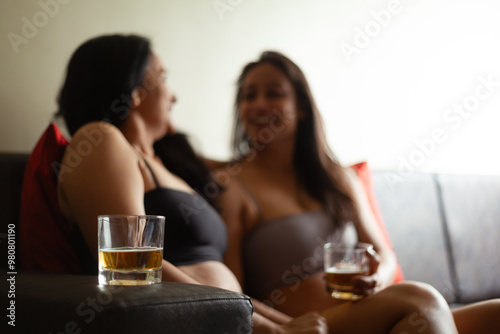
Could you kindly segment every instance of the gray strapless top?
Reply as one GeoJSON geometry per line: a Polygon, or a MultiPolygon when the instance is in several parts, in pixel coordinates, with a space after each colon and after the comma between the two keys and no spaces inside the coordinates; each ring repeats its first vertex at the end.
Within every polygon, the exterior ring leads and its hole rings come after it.
{"type": "Polygon", "coordinates": [[[311,275],[323,270],[323,247],[326,242],[353,241],[357,239],[355,230],[352,224],[347,224],[343,230],[335,232],[334,225],[323,210],[317,210],[282,217],[262,222],[247,235],[243,242],[242,251],[245,281],[245,293],[257,298],[261,298],[269,294],[272,290],[289,284],[296,283],[311,275]]]}

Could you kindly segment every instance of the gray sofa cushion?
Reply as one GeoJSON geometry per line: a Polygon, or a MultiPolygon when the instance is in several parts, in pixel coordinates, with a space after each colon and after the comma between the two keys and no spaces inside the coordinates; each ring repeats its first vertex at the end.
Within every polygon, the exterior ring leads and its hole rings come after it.
{"type": "Polygon", "coordinates": [[[499,276],[500,264],[499,244],[500,240],[500,176],[460,175],[436,175],[442,193],[444,210],[450,237],[458,290],[457,292],[459,301],[463,303],[489,298],[491,291],[496,291],[496,295],[500,295],[500,280],[499,276]]]}
{"type": "Polygon", "coordinates": [[[414,280],[429,283],[439,290],[450,304],[455,302],[455,290],[449,265],[446,241],[443,237],[443,228],[441,220],[441,214],[437,188],[432,175],[424,173],[413,173],[409,176],[396,183],[388,181],[389,172],[379,171],[373,171],[373,178],[375,192],[386,227],[401,265],[406,280],[414,280]]]}

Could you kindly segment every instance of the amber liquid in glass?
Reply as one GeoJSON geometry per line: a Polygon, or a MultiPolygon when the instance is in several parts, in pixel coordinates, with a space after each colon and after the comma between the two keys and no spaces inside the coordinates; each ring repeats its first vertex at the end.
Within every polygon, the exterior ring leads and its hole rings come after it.
{"type": "Polygon", "coordinates": [[[99,280],[104,284],[119,285],[147,285],[161,282],[161,271],[163,248],[153,248],[143,247],[139,248],[127,247],[121,248],[101,249],[99,253],[99,280]]]}

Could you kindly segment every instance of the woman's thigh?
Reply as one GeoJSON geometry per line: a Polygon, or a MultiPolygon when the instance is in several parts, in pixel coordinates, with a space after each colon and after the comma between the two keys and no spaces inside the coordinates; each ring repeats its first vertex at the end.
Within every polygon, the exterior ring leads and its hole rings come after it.
{"type": "Polygon", "coordinates": [[[473,334],[477,333],[486,334],[496,334],[500,333],[500,299],[493,299],[468,305],[464,307],[458,308],[452,311],[458,329],[461,334],[473,334]]]}

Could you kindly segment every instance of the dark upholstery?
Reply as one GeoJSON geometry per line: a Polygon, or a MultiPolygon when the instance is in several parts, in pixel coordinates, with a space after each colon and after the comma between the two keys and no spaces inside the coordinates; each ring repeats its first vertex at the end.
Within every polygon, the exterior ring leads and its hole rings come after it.
{"type": "MultiPolygon", "coordinates": [[[[124,287],[98,286],[96,276],[72,275],[62,275],[22,271],[16,261],[14,274],[9,274],[13,269],[5,268],[7,261],[0,261],[3,271],[7,276],[2,275],[0,286],[2,293],[15,292],[15,298],[7,298],[7,303],[2,304],[6,309],[11,301],[15,302],[15,327],[9,328],[21,333],[171,333],[251,333],[253,305],[247,296],[213,287],[167,282],[151,286],[124,287]],[[14,279],[15,284],[11,287],[9,277],[14,279]]],[[[0,153],[0,210],[5,216],[0,233],[3,259],[7,259],[7,225],[12,224],[18,225],[20,193],[24,170],[29,154],[14,154],[0,153]]],[[[23,246],[16,244],[16,252],[23,246]]]]}
{"type": "Polygon", "coordinates": [[[250,313],[251,307],[245,296],[217,288],[180,283],[165,283],[149,286],[101,286],[97,284],[97,278],[93,276],[47,275],[18,275],[18,289],[23,291],[16,298],[17,309],[16,326],[20,333],[53,333],[66,332],[66,325],[81,329],[83,333],[237,333],[239,327],[242,333],[251,333],[250,313]]]}
{"type": "Polygon", "coordinates": [[[394,183],[396,172],[376,171],[373,176],[376,195],[389,233],[406,279],[426,282],[431,284],[439,290],[450,304],[459,305],[487,299],[500,297],[500,258],[498,249],[500,242],[500,176],[462,175],[452,175],[415,172],[399,179],[394,183]]]}
{"type": "MultiPolygon", "coordinates": [[[[7,226],[12,223],[17,224],[19,220],[19,216],[21,193],[21,188],[24,171],[27,162],[28,156],[27,154],[15,153],[0,153],[0,207],[5,219],[2,224],[2,229],[0,232],[0,240],[1,254],[7,254],[7,244],[6,240],[7,236],[7,226]]],[[[0,261],[0,267],[4,269],[7,265],[7,261],[0,261]]],[[[20,247],[17,243],[16,247],[20,247]]]]}

